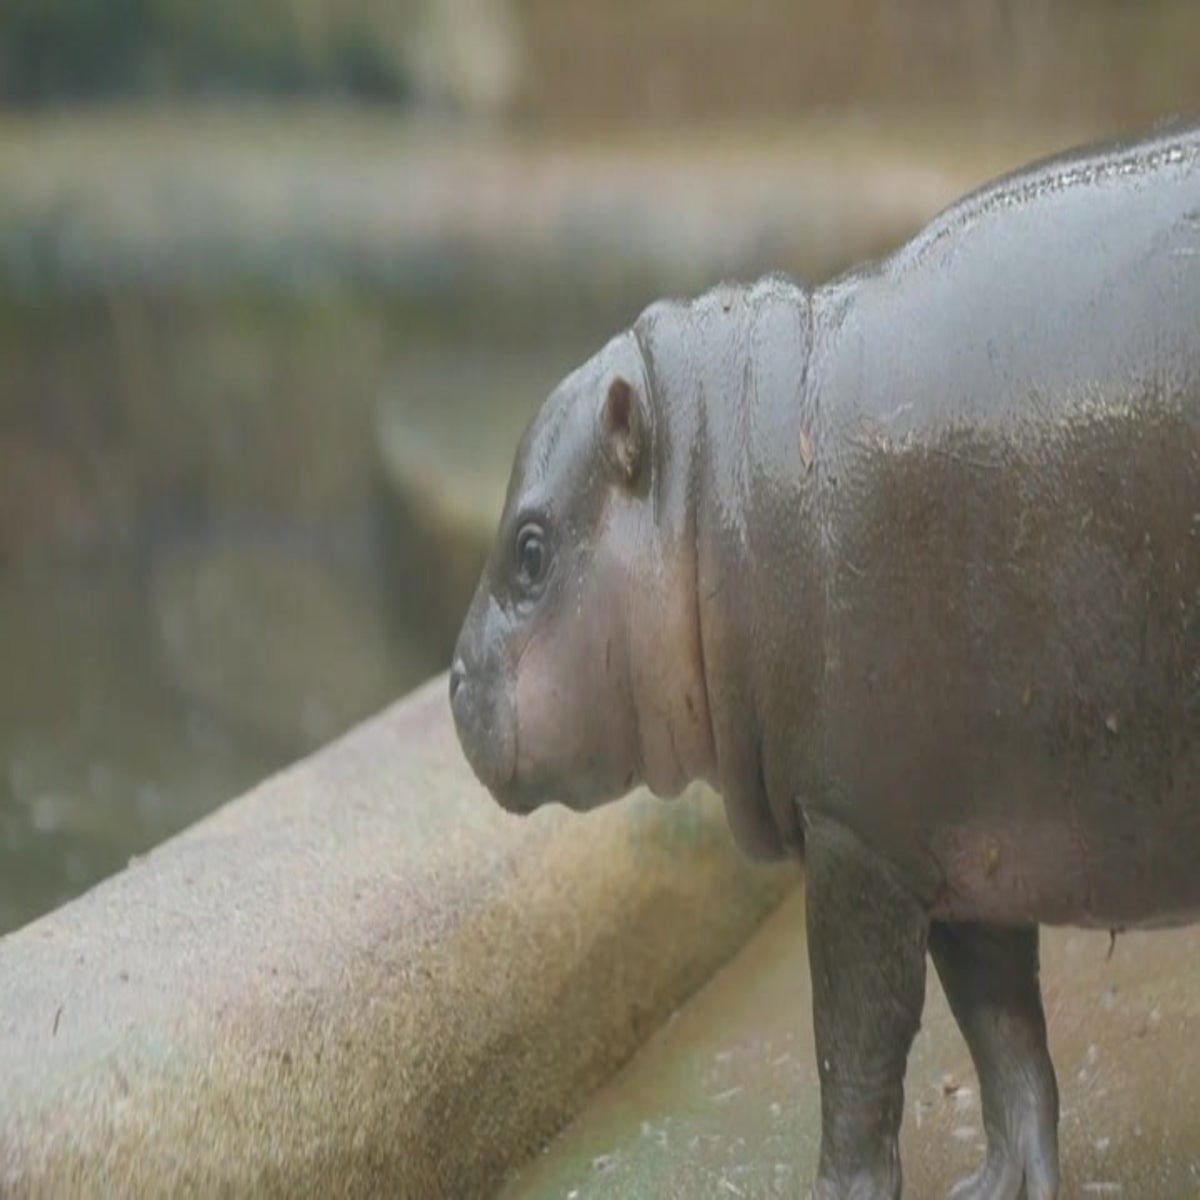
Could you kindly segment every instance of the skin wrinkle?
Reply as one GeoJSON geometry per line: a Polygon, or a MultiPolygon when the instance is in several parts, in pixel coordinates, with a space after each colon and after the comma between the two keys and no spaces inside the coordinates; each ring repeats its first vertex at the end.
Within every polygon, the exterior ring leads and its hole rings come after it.
{"type": "Polygon", "coordinates": [[[806,316],[806,341],[800,398],[801,410],[811,414],[810,436],[814,447],[814,459],[810,473],[816,534],[813,543],[818,553],[812,567],[819,575],[821,596],[823,600],[821,628],[814,642],[820,649],[821,659],[818,671],[818,709],[825,712],[825,693],[831,669],[836,670],[839,659],[835,618],[835,574],[833,565],[837,558],[837,548],[832,515],[833,507],[830,491],[835,478],[830,472],[834,448],[824,426],[821,390],[813,380],[813,364],[816,353],[816,310],[819,297],[807,293],[804,308],[806,316]]]}
{"type": "Polygon", "coordinates": [[[514,744],[513,768],[504,785],[511,786],[516,782],[520,772],[522,739],[521,734],[521,713],[515,681],[520,679],[522,665],[529,650],[538,635],[536,630],[522,642],[512,674],[514,694],[512,700],[516,713],[513,736],[514,744]]]}
{"type": "MultiPolygon", "coordinates": [[[[693,514],[692,523],[692,543],[694,548],[692,590],[694,598],[694,652],[700,687],[704,706],[707,756],[710,760],[713,779],[719,778],[720,763],[713,721],[713,698],[710,690],[706,659],[702,601],[699,586],[700,558],[701,553],[698,524],[693,514]]],[[[697,510],[701,497],[697,496],[697,510]]],[[[701,486],[696,482],[697,492],[701,486]]]]}
{"type": "Polygon", "coordinates": [[[667,715],[664,720],[671,752],[675,765],[675,777],[677,781],[683,781],[678,785],[682,788],[690,778],[685,770],[677,748],[674,729],[674,724],[667,715]]]}
{"type": "Polygon", "coordinates": [[[676,707],[670,696],[655,696],[655,707],[658,711],[659,718],[665,729],[671,754],[675,764],[675,785],[681,789],[690,781],[690,777],[680,756],[676,739],[676,722],[674,718],[676,707]]]}
{"type": "MultiPolygon", "coordinates": [[[[624,611],[624,642],[625,678],[629,684],[630,699],[634,709],[634,725],[636,732],[633,749],[635,773],[640,782],[647,782],[647,762],[645,706],[642,696],[644,689],[640,660],[635,659],[634,637],[629,636],[630,616],[626,607],[626,599],[631,591],[628,566],[625,573],[625,585],[621,590],[621,606],[624,611]]],[[[609,499],[610,505],[616,500],[615,492],[609,499]]]]}
{"type": "MultiPolygon", "coordinates": [[[[653,343],[646,336],[645,323],[654,318],[646,313],[634,326],[643,366],[650,390],[647,399],[655,428],[656,448],[652,459],[655,470],[651,495],[653,507],[652,526],[657,529],[670,524],[676,515],[668,509],[669,474],[679,460],[671,456],[669,441],[658,442],[658,429],[669,427],[670,415],[663,409],[666,402],[661,385],[653,343]]],[[[670,625],[676,636],[685,632],[683,643],[687,646],[683,659],[699,677],[699,687],[707,706],[707,688],[702,659],[693,652],[700,633],[695,623],[698,615],[693,604],[690,627],[684,630],[673,620],[670,625]]],[[[687,779],[689,772],[679,751],[677,733],[673,716],[678,706],[669,697],[655,698],[680,778],[687,779]]],[[[694,587],[695,561],[687,565],[682,546],[687,544],[687,527],[692,515],[685,508],[679,518],[685,523],[681,533],[684,540],[670,553],[681,568],[673,576],[675,587],[694,587]]],[[[700,761],[694,766],[706,774],[708,761],[713,755],[710,719],[706,744],[698,748],[700,761]]],[[[692,683],[688,682],[681,688],[684,707],[689,710],[693,707],[689,693],[692,683]]],[[[687,463],[692,460],[685,449],[680,458],[687,463]]],[[[689,723],[689,736],[693,736],[694,720],[689,723]]]]}
{"type": "MultiPolygon", "coordinates": [[[[762,453],[759,421],[765,418],[769,426],[781,380],[765,366],[772,361],[773,344],[766,338],[777,329],[771,321],[780,305],[786,314],[785,329],[789,338],[796,327],[797,307],[802,335],[798,382],[795,386],[794,403],[786,421],[787,435],[799,451],[802,442],[795,417],[804,417],[803,392],[813,345],[808,334],[811,327],[811,297],[804,289],[783,285],[773,279],[753,290],[753,320],[745,339],[749,346],[744,381],[746,454],[751,489],[748,504],[757,496],[769,497],[776,486],[769,467],[774,463],[762,453]]],[[[765,746],[770,732],[765,714],[769,712],[773,680],[754,673],[758,685],[752,692],[755,714],[755,767],[759,787],[775,825],[792,853],[803,856],[803,839],[799,814],[799,797],[794,787],[768,786],[765,746]]],[[[800,468],[798,488],[805,488],[808,466],[801,462],[792,464],[800,468]]],[[[788,729],[784,738],[793,737],[797,731],[788,729]]]]}
{"type": "MultiPolygon", "coordinates": [[[[645,685],[645,677],[639,666],[632,698],[637,714],[641,762],[646,762],[646,741],[654,727],[665,733],[666,739],[675,767],[673,787],[678,789],[696,774],[690,771],[679,753],[673,713],[677,710],[670,695],[663,695],[656,689],[645,685]],[[652,726],[646,715],[657,720],[656,726],[652,726]]],[[[670,624],[671,618],[667,615],[668,624],[654,640],[656,645],[660,647],[668,641],[675,642],[675,633],[670,624]]],[[[629,669],[633,671],[632,655],[633,639],[626,639],[631,655],[629,669]]],[[[669,608],[658,610],[669,613],[669,608]]]]}
{"type": "MultiPolygon", "coordinates": [[[[502,782],[502,787],[509,788],[515,783],[518,774],[520,758],[520,724],[518,711],[517,717],[513,723],[513,751],[511,768],[502,782]]],[[[519,652],[517,663],[512,676],[513,681],[511,701],[515,711],[517,700],[515,682],[519,677],[520,660],[524,655],[528,647],[530,639],[526,639],[519,652]]],[[[493,611],[502,611],[499,601],[492,596],[488,601],[493,611]]]]}
{"type": "MultiPolygon", "coordinates": [[[[690,543],[693,549],[690,576],[685,579],[693,599],[693,658],[704,708],[705,755],[714,781],[720,777],[720,754],[713,717],[714,708],[707,663],[704,605],[700,589],[703,556],[700,527],[701,515],[707,510],[702,467],[707,451],[708,425],[705,411],[702,404],[698,409],[692,444],[678,457],[687,464],[687,479],[682,488],[686,508],[684,536],[690,543]]],[[[659,395],[657,403],[665,403],[665,397],[659,395]]]]}
{"type": "Polygon", "coordinates": [[[661,468],[665,455],[661,452],[658,431],[659,422],[655,399],[659,395],[653,357],[642,335],[640,318],[630,328],[641,364],[644,387],[644,407],[647,419],[648,446],[646,452],[652,471],[651,506],[651,524],[658,529],[661,510],[661,495],[663,472],[661,468]]]}
{"type": "Polygon", "coordinates": [[[739,391],[733,400],[735,426],[733,432],[738,448],[738,469],[736,477],[736,492],[730,507],[737,523],[743,551],[747,549],[750,540],[747,528],[747,515],[750,510],[751,484],[755,474],[755,465],[752,459],[752,437],[753,415],[747,392],[753,381],[751,355],[743,352],[746,344],[744,336],[739,333],[735,337],[734,354],[743,360],[739,391]]]}
{"type": "Polygon", "coordinates": [[[628,636],[624,637],[625,646],[625,678],[631,682],[631,699],[634,707],[636,736],[634,740],[634,769],[638,780],[645,783],[647,777],[645,748],[643,739],[641,710],[639,706],[639,695],[642,689],[636,685],[635,667],[633,657],[632,639],[628,636]]]}

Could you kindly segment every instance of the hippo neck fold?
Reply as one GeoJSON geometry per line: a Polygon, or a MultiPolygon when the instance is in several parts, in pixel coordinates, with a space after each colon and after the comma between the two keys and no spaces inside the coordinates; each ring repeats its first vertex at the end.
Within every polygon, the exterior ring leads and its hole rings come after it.
{"type": "Polygon", "coordinates": [[[721,789],[735,837],[746,852],[765,859],[798,850],[803,842],[797,800],[805,782],[819,716],[818,691],[822,667],[823,588],[818,531],[819,415],[805,385],[811,340],[809,294],[789,281],[771,278],[746,287],[721,287],[688,304],[661,303],[644,312],[636,327],[662,427],[655,522],[688,548],[694,563],[697,643],[715,752],[715,782],[721,789]]]}

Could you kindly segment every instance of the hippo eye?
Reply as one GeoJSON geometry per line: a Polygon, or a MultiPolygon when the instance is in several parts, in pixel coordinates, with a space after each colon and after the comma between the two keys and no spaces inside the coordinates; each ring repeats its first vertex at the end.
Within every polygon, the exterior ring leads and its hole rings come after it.
{"type": "Polygon", "coordinates": [[[521,583],[526,587],[534,587],[543,580],[548,563],[548,555],[542,530],[537,525],[524,525],[519,532],[516,543],[518,572],[521,583]]]}

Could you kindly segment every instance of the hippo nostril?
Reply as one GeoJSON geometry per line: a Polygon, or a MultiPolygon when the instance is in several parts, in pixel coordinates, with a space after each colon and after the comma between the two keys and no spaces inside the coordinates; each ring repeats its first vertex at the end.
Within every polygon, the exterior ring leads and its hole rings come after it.
{"type": "Polygon", "coordinates": [[[466,669],[461,659],[456,659],[451,667],[449,684],[450,698],[452,703],[466,676],[466,669]]]}

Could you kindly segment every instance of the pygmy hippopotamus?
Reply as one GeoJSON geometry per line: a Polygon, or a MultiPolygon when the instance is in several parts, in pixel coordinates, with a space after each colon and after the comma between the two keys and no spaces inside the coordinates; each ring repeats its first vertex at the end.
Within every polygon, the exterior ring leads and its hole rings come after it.
{"type": "Polygon", "coordinates": [[[666,797],[698,778],[720,790],[736,842],[751,856],[803,856],[822,1122],[816,1197],[892,1200],[902,1190],[898,1145],[906,1059],[921,1018],[928,952],[977,1067],[988,1147],[981,1169],[951,1192],[956,1200],[1042,1200],[1056,1196],[1058,1099],[1039,987],[1038,923],[1124,929],[1200,920],[1200,126],[1057,158],[1002,179],[951,207],[892,257],[811,291],[780,277],[716,289],[691,302],[657,302],[552,392],[521,441],[495,543],[459,640],[449,686],[465,756],[502,806],[522,814],[549,800],[586,810],[643,783],[666,797]]]}

